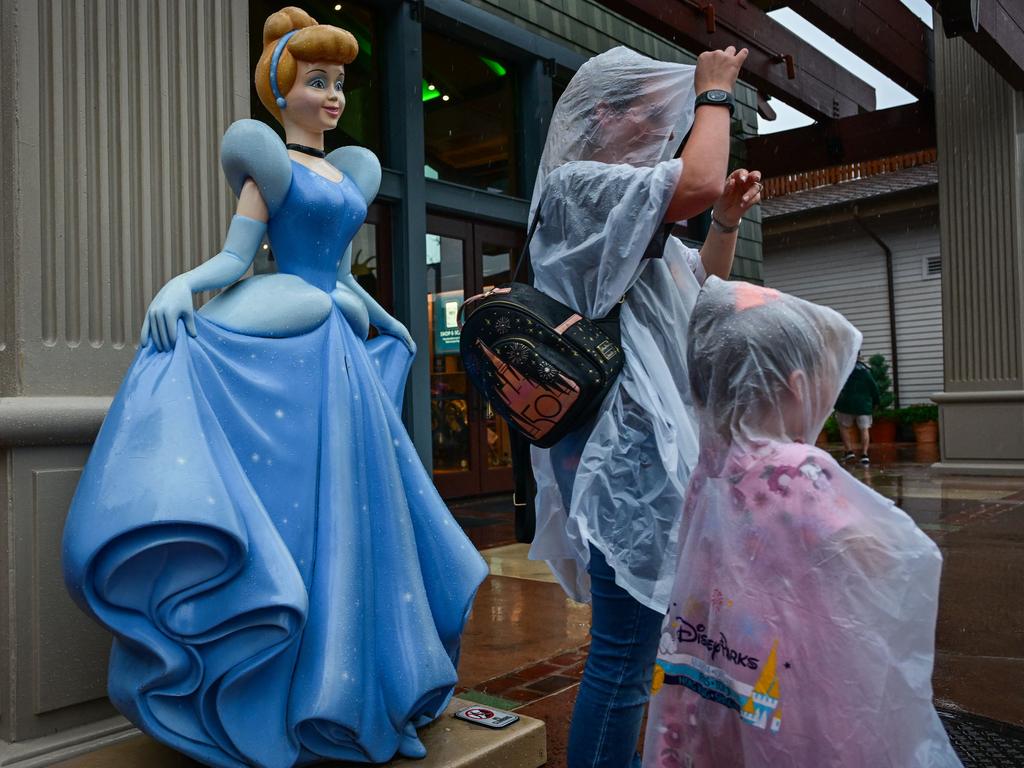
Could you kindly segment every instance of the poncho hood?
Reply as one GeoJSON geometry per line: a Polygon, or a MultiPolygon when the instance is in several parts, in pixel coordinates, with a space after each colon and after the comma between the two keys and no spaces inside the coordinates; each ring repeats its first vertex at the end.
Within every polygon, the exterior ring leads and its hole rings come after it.
{"type": "Polygon", "coordinates": [[[688,365],[691,389],[699,414],[702,450],[720,450],[735,445],[752,448],[769,440],[813,444],[855,362],[862,338],[861,333],[838,312],[768,288],[710,277],[701,290],[692,316],[689,334],[688,365]]]}
{"type": "Polygon", "coordinates": [[[542,156],[531,203],[531,210],[536,208],[548,176],[559,167],[574,161],[591,161],[649,167],[673,157],[692,125],[694,117],[694,66],[655,60],[620,46],[593,57],[580,67],[555,107],[542,156]]]}

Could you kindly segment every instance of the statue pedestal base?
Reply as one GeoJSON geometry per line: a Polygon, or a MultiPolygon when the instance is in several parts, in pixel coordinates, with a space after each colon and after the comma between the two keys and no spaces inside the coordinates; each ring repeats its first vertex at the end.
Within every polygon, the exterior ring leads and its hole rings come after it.
{"type": "Polygon", "coordinates": [[[398,759],[388,765],[416,768],[538,768],[546,763],[546,728],[542,721],[520,715],[519,721],[498,731],[454,718],[454,712],[475,703],[454,698],[445,713],[435,722],[419,731],[420,737],[427,749],[427,757],[421,760],[398,759]]]}
{"type": "MultiPolygon", "coordinates": [[[[474,704],[455,698],[438,720],[418,732],[429,754],[422,760],[398,759],[386,765],[407,768],[533,768],[538,768],[546,762],[546,731],[544,722],[521,715],[519,721],[503,729],[495,730],[453,718],[455,711],[474,704]]],[[[47,749],[41,738],[32,750],[32,742],[19,744],[21,755],[5,755],[0,751],[0,765],[22,768],[41,768],[48,765],[57,768],[124,768],[128,766],[145,766],[149,768],[182,768],[198,764],[130,728],[121,717],[110,722],[121,727],[102,728],[94,741],[80,740],[74,746],[53,744],[51,749],[47,749]],[[67,758],[70,747],[74,749],[75,757],[67,758]]],[[[331,763],[335,768],[360,766],[366,764],[348,763],[331,763]]]]}

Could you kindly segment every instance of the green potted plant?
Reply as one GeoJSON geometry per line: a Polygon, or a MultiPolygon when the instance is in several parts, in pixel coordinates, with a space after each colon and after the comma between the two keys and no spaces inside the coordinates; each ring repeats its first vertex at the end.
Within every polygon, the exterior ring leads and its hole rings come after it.
{"type": "Polygon", "coordinates": [[[879,404],[876,410],[872,430],[872,441],[876,443],[895,443],[898,420],[896,411],[892,408],[894,399],[892,388],[892,382],[889,372],[890,368],[883,354],[875,354],[868,358],[868,365],[879,391],[879,404]]]}
{"type": "Polygon", "coordinates": [[[918,443],[938,443],[938,406],[930,404],[915,404],[900,410],[900,417],[902,422],[911,426],[914,432],[915,438],[918,443]]]}

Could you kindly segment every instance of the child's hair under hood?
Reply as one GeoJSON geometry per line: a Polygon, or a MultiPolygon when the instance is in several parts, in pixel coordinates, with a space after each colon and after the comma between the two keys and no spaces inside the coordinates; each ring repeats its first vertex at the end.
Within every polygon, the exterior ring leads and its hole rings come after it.
{"type": "Polygon", "coordinates": [[[814,442],[854,364],[861,341],[861,333],[836,311],[774,290],[742,282],[726,282],[710,276],[699,295],[689,328],[688,366],[692,393],[700,414],[702,441],[750,444],[771,440],[814,442]]]}

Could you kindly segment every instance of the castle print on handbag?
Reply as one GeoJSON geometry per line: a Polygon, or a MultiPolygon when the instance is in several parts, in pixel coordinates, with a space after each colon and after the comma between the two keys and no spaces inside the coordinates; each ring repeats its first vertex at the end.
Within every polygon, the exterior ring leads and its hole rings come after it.
{"type": "MultiPolygon", "coordinates": [[[[624,364],[618,316],[624,296],[606,318],[591,320],[529,285],[515,281],[529,257],[529,246],[540,220],[539,205],[511,282],[470,298],[463,304],[460,351],[466,373],[479,392],[519,435],[534,445],[547,449],[588,421],[602,403],[624,364]]],[[[671,224],[658,228],[643,257],[660,259],[671,228],[671,224]]]]}

